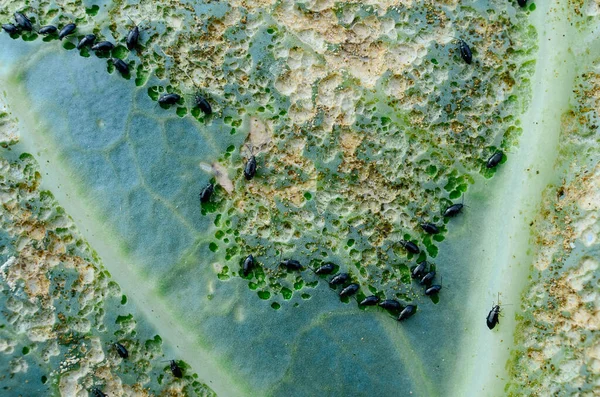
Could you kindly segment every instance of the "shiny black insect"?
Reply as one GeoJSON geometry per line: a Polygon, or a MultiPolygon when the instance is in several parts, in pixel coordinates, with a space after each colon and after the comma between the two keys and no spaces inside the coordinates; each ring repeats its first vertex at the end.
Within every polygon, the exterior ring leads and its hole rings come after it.
{"type": "Polygon", "coordinates": [[[425,294],[428,296],[434,295],[440,292],[442,286],[436,284],[429,287],[425,290],[425,294]]]}
{"type": "Polygon", "coordinates": [[[441,290],[442,288],[441,282],[438,286],[438,284],[432,285],[427,285],[425,291],[425,295],[430,296],[438,294],[441,290]]]}
{"type": "Polygon", "coordinates": [[[159,97],[158,102],[160,104],[168,105],[172,105],[176,103],[181,99],[180,95],[179,95],[175,93],[166,93],[168,94],[163,94],[159,97]]]}
{"type": "Polygon", "coordinates": [[[425,261],[421,261],[411,272],[411,277],[414,279],[419,279],[423,277],[425,275],[427,267],[427,262],[425,261]]]}
{"type": "Polygon", "coordinates": [[[410,241],[406,240],[400,240],[399,243],[405,250],[411,253],[415,254],[419,254],[420,252],[420,250],[416,244],[410,241]]]}
{"type": "Polygon", "coordinates": [[[341,285],[345,283],[349,280],[350,277],[348,273],[339,273],[332,277],[330,281],[329,280],[330,285],[341,285]]]}
{"type": "Polygon", "coordinates": [[[444,217],[454,217],[459,214],[462,210],[464,206],[462,203],[458,203],[452,205],[445,210],[443,214],[444,217]]]}
{"type": "Polygon", "coordinates": [[[500,304],[499,293],[498,294],[498,304],[494,305],[493,303],[492,308],[489,312],[486,318],[486,324],[491,331],[498,323],[499,325],[499,318],[501,310],[500,304]]]}
{"type": "Polygon", "coordinates": [[[107,395],[98,389],[93,387],[92,392],[95,397],[107,397],[107,395]]]}
{"type": "Polygon", "coordinates": [[[212,183],[208,183],[202,190],[199,195],[201,203],[205,203],[209,202],[212,195],[214,191],[214,186],[212,183]]]}
{"type": "Polygon", "coordinates": [[[472,53],[470,48],[467,43],[463,40],[459,38],[459,49],[461,57],[467,64],[471,64],[472,62],[472,53]]]}
{"type": "Polygon", "coordinates": [[[195,101],[195,105],[204,113],[207,115],[211,115],[212,113],[212,108],[210,104],[206,98],[199,94],[196,94],[194,97],[195,101]]]}
{"type": "Polygon", "coordinates": [[[127,350],[123,345],[119,343],[115,343],[114,345],[119,356],[124,359],[128,358],[129,354],[127,350]]]}
{"type": "Polygon", "coordinates": [[[379,297],[378,297],[374,295],[367,297],[360,302],[359,305],[364,306],[372,306],[376,305],[380,301],[379,297]]]}
{"type": "Polygon", "coordinates": [[[420,283],[424,285],[429,285],[433,280],[436,274],[436,272],[434,271],[430,271],[430,272],[424,275],[421,280],[420,283]]]}
{"type": "Polygon", "coordinates": [[[350,284],[344,288],[342,290],[338,295],[342,298],[347,297],[353,295],[359,290],[360,286],[356,283],[352,283],[350,284]]]}
{"type": "Polygon", "coordinates": [[[315,270],[314,272],[319,275],[325,275],[330,274],[334,271],[335,267],[336,266],[332,263],[326,263],[315,270]]]}
{"type": "Polygon", "coordinates": [[[74,32],[76,28],[76,24],[72,23],[69,23],[62,28],[59,33],[59,39],[61,40],[68,35],[69,35],[74,32]]]}
{"type": "MultiPolygon", "coordinates": [[[[212,113],[212,108],[210,104],[206,98],[197,92],[194,96],[194,102],[195,107],[197,107],[206,115],[211,115],[212,113]]],[[[188,75],[186,71],[185,73],[196,88],[199,92],[200,89],[196,84],[189,74],[188,75]]]]}
{"type": "Polygon", "coordinates": [[[108,41],[100,41],[91,47],[92,51],[106,52],[110,51],[114,48],[114,44],[108,41]]]}
{"type": "Polygon", "coordinates": [[[492,309],[491,309],[486,318],[486,322],[487,326],[491,331],[498,323],[499,325],[499,315],[501,310],[500,305],[493,305],[492,309]]]}
{"type": "Polygon", "coordinates": [[[412,316],[415,312],[416,308],[414,305],[407,305],[401,312],[397,319],[397,321],[402,321],[407,319],[412,316]]]}
{"type": "Polygon", "coordinates": [[[501,151],[496,151],[487,161],[486,165],[487,169],[496,167],[501,161],[504,155],[505,154],[501,151]]]}
{"type": "Polygon", "coordinates": [[[92,46],[95,41],[96,37],[94,34],[87,34],[80,40],[76,47],[79,50],[86,46],[92,46]]]}
{"type": "Polygon", "coordinates": [[[122,60],[118,58],[110,58],[111,61],[115,67],[121,74],[122,75],[129,75],[129,67],[127,63],[122,60]]]}
{"type": "Polygon", "coordinates": [[[254,155],[251,155],[244,168],[244,175],[246,179],[246,180],[250,180],[255,176],[256,172],[257,163],[254,155]]]}
{"type": "Polygon", "coordinates": [[[285,267],[287,269],[293,271],[298,271],[303,269],[303,266],[296,260],[287,259],[280,262],[280,265],[285,267]]]}
{"type": "Polygon", "coordinates": [[[38,33],[44,35],[53,34],[57,32],[57,27],[56,27],[52,25],[46,25],[48,26],[44,26],[39,29],[38,33]]]}
{"type": "Polygon", "coordinates": [[[17,27],[15,25],[8,23],[10,24],[2,24],[2,29],[9,34],[16,34],[18,31],[17,27]]]}
{"type": "Polygon", "coordinates": [[[182,378],[183,375],[182,370],[175,361],[176,360],[170,360],[170,369],[174,377],[178,378],[182,378]]]}
{"type": "Polygon", "coordinates": [[[24,14],[19,12],[14,12],[14,17],[15,21],[20,28],[27,31],[32,31],[33,27],[31,22],[24,14]]]}
{"type": "Polygon", "coordinates": [[[397,301],[392,299],[387,299],[385,300],[380,302],[379,305],[382,308],[386,310],[396,311],[400,311],[402,309],[402,305],[397,301]]]}
{"type": "Polygon", "coordinates": [[[133,25],[135,26],[129,31],[126,39],[126,43],[127,47],[130,51],[134,49],[138,43],[139,37],[139,29],[137,25],[133,25]]]}
{"type": "Polygon", "coordinates": [[[440,231],[438,227],[434,224],[433,223],[425,222],[420,225],[421,227],[426,233],[431,234],[438,234],[440,231]]]}
{"type": "Polygon", "coordinates": [[[126,42],[128,50],[134,50],[137,45],[139,41],[140,30],[137,24],[135,24],[131,18],[129,18],[133,25],[133,28],[130,29],[126,38],[126,42]]]}
{"type": "Polygon", "coordinates": [[[522,7],[525,7],[527,3],[527,0],[517,0],[518,5],[522,7]]]}
{"type": "Polygon", "coordinates": [[[245,259],[243,263],[242,268],[243,276],[245,277],[249,274],[253,267],[254,267],[255,263],[253,256],[253,255],[249,254],[245,259]]]}

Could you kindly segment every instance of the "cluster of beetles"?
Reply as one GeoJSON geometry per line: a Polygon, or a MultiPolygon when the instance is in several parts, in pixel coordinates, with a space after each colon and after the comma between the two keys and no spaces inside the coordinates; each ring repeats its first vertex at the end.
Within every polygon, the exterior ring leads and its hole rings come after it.
{"type": "MultiPolygon", "coordinates": [[[[79,41],[76,46],[78,50],[88,47],[97,53],[108,54],[116,47],[112,42],[105,40],[97,42],[95,34],[85,34],[79,41]]],[[[18,12],[14,12],[14,18],[15,24],[11,23],[2,24],[2,29],[9,34],[17,34],[22,31],[34,32],[34,27],[30,19],[25,14],[18,12]]],[[[60,40],[72,34],[76,31],[77,27],[75,23],[68,23],[59,30],[56,26],[52,25],[43,26],[38,29],[37,33],[44,36],[57,35],[60,40]]],[[[126,38],[126,46],[129,51],[134,50],[138,44],[140,35],[140,28],[135,24],[129,31],[126,38]]],[[[212,114],[212,107],[209,101],[205,97],[197,92],[194,97],[194,105],[200,109],[207,116],[212,114]]],[[[158,103],[162,105],[173,105],[181,101],[181,95],[174,93],[163,93],[158,99],[158,103]]],[[[127,76],[130,74],[129,65],[121,59],[111,57],[109,60],[122,76],[127,76]]]]}
{"type": "MultiPolygon", "coordinates": [[[[402,321],[412,316],[416,311],[416,306],[412,305],[403,306],[398,301],[391,299],[380,300],[376,295],[370,295],[358,303],[362,306],[372,306],[377,305],[389,311],[398,313],[397,321],[402,321]]],[[[442,288],[442,284],[432,284],[436,274],[435,270],[429,269],[427,262],[423,261],[411,269],[411,277],[419,281],[425,288],[424,293],[429,296],[438,294],[442,288]]],[[[351,282],[349,273],[340,273],[333,276],[330,281],[330,286],[342,286],[339,296],[343,298],[355,295],[360,289],[359,283],[351,282]]],[[[90,47],[93,52],[108,53],[116,46],[110,41],[96,41],[96,36],[92,34],[87,34],[80,39],[76,48],[90,47]]],[[[15,24],[9,23],[2,25],[2,29],[10,34],[15,34],[21,31],[34,31],[33,23],[23,13],[15,12],[14,17],[15,24]]],[[[76,23],[68,23],[59,30],[56,26],[48,25],[40,27],[37,32],[42,35],[57,35],[60,40],[74,33],[77,28],[76,23]]],[[[138,44],[140,33],[139,27],[134,24],[127,34],[126,43],[128,50],[134,50],[138,44]]],[[[458,39],[458,47],[460,55],[464,62],[470,65],[473,59],[472,51],[467,43],[463,39],[458,39]]],[[[256,173],[257,165],[255,156],[251,154],[246,162],[243,173],[246,180],[252,180],[256,173]]],[[[206,98],[196,93],[195,98],[195,105],[207,115],[212,114],[212,107],[206,98]]],[[[159,104],[166,105],[172,105],[177,103],[181,100],[181,96],[175,93],[164,93],[158,99],[159,104]]],[[[489,328],[493,329],[498,322],[500,308],[499,304],[493,306],[487,317],[486,321],[489,328]]],[[[486,163],[488,169],[495,168],[503,159],[504,153],[498,149],[489,157],[486,163]]],[[[129,75],[129,65],[122,60],[117,58],[108,59],[122,75],[129,75]]],[[[284,268],[291,271],[300,271],[305,268],[296,260],[288,259],[281,261],[280,265],[284,268]]],[[[209,202],[214,191],[213,183],[208,183],[201,191],[199,195],[201,203],[209,202]]],[[[443,213],[443,217],[454,217],[463,211],[464,204],[458,203],[450,206],[443,213]]],[[[249,254],[242,263],[242,274],[246,277],[255,265],[253,256],[249,254]]],[[[417,254],[421,253],[419,247],[411,241],[400,240],[399,243],[408,253],[417,254]]],[[[441,231],[434,223],[425,222],[420,225],[427,234],[437,234],[441,231]]],[[[328,263],[313,271],[320,275],[330,275],[334,270],[334,264],[328,263]]],[[[173,360],[170,365],[174,375],[181,372],[173,360]]],[[[518,4],[524,8],[526,0],[518,0],[518,4]]],[[[123,350],[123,345],[118,345],[123,350]]]]}
{"type": "MultiPolygon", "coordinates": [[[[395,315],[398,321],[406,320],[416,312],[416,305],[403,305],[395,299],[381,299],[375,295],[369,295],[358,303],[362,306],[378,306],[395,315]]],[[[426,260],[411,268],[411,277],[423,285],[425,295],[430,296],[438,294],[442,288],[442,284],[432,284],[436,275],[435,270],[430,269],[426,260]]],[[[338,295],[342,298],[354,296],[360,289],[360,285],[352,280],[348,273],[341,272],[332,276],[329,281],[331,287],[342,287],[338,295]]],[[[116,46],[110,41],[96,41],[95,34],[85,34],[76,45],[78,50],[89,46],[93,52],[108,53],[116,46]]],[[[21,31],[34,31],[33,23],[23,13],[15,12],[14,17],[15,24],[11,23],[2,24],[2,29],[9,34],[17,34],[21,31]]],[[[59,41],[74,33],[77,28],[76,23],[68,23],[60,29],[53,25],[42,26],[36,31],[41,35],[58,35],[59,41]]],[[[134,24],[127,34],[126,43],[128,50],[133,51],[139,43],[140,28],[134,24]]],[[[458,39],[458,48],[461,57],[466,64],[472,64],[473,55],[469,46],[463,39],[458,39]]],[[[493,329],[499,322],[500,306],[499,302],[492,307],[486,318],[486,323],[489,329],[493,329]]],[[[252,180],[256,173],[257,163],[253,153],[247,161],[244,168],[244,176],[246,180],[252,180]]],[[[212,108],[207,99],[197,93],[194,98],[194,105],[207,115],[212,115],[212,108]]],[[[172,105],[181,101],[181,96],[175,93],[164,93],[157,99],[160,105],[172,105]]],[[[280,266],[290,271],[302,271],[305,267],[296,259],[285,259],[280,262],[280,266]]],[[[499,165],[505,154],[498,149],[486,160],[486,166],[489,170],[499,165]]],[[[111,57],[109,60],[120,73],[125,76],[129,75],[129,65],[121,59],[111,57]]],[[[244,260],[241,267],[242,274],[246,277],[256,265],[253,255],[249,254],[244,260]]],[[[443,213],[444,217],[452,218],[461,213],[464,207],[463,202],[449,206],[443,213]]],[[[214,191],[214,185],[210,182],[201,191],[199,196],[202,203],[208,203],[214,191]]],[[[318,275],[332,275],[336,266],[332,263],[326,263],[312,271],[318,275]]],[[[419,254],[420,250],[416,244],[407,240],[400,240],[399,243],[408,253],[419,254]]],[[[441,231],[435,223],[424,222],[419,225],[427,234],[437,234],[441,231]]],[[[182,378],[183,372],[174,359],[170,361],[170,369],[174,377],[182,378]]],[[[120,358],[127,359],[129,354],[126,348],[120,343],[115,343],[114,346],[120,358]]],[[[96,387],[91,390],[96,397],[107,396],[96,387]]],[[[526,7],[527,0],[516,0],[521,7],[526,7]]]]}

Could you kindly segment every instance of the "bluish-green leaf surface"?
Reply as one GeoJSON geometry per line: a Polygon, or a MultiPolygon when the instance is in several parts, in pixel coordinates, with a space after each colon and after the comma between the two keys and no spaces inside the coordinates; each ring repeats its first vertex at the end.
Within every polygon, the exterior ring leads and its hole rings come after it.
{"type": "MultiPolygon", "coordinates": [[[[336,62],[319,59],[319,42],[306,31],[294,32],[282,15],[248,11],[249,30],[255,28],[247,58],[228,53],[222,72],[227,83],[222,95],[211,97],[217,111],[210,117],[199,116],[181,104],[165,110],[149,93],[157,86],[172,90],[168,76],[180,76],[175,55],[166,71],[158,66],[147,80],[126,79],[109,67],[105,58],[84,56],[54,40],[12,40],[6,33],[0,36],[0,82],[20,142],[2,149],[1,157],[18,169],[40,170],[40,190],[49,191],[72,221],[82,240],[67,253],[103,263],[116,292],[105,300],[106,319],[81,330],[82,339],[98,338],[107,346],[120,336],[147,341],[160,334],[162,352],[146,341],[147,353],[133,353],[138,364],[143,361],[147,378],[123,375],[123,381],[158,390],[168,372],[161,358],[185,361],[198,384],[184,393],[198,394],[202,382],[219,395],[383,395],[449,396],[502,395],[509,380],[505,366],[512,347],[520,293],[530,274],[531,257],[537,243],[530,239],[530,226],[537,213],[543,189],[561,177],[553,168],[558,155],[562,116],[568,109],[576,70],[564,64],[564,59],[590,60],[572,45],[583,34],[569,24],[566,0],[522,10],[498,1],[475,1],[460,10],[469,18],[484,15],[489,32],[510,21],[514,32],[498,33],[495,47],[478,53],[476,37],[486,36],[452,13],[457,6],[442,9],[472,43],[476,59],[501,59],[496,48],[510,48],[516,63],[503,60],[470,75],[458,55],[431,40],[421,50],[428,53],[422,76],[411,74],[417,88],[404,87],[408,102],[392,98],[392,70],[359,79],[351,65],[334,77],[331,93],[323,91],[324,74],[309,91],[300,85],[291,90],[278,79],[287,72],[277,56],[292,64],[294,50],[314,51],[315,63],[330,68],[336,62]],[[299,275],[276,270],[281,257],[298,259],[306,266],[332,261],[360,282],[363,295],[371,291],[417,305],[418,313],[403,323],[379,308],[359,308],[355,300],[340,300],[337,291],[308,269],[299,275]],[[423,288],[406,276],[418,259],[397,248],[399,238],[411,238],[423,248],[421,258],[434,262],[443,288],[438,300],[423,295],[423,288]],[[350,96],[335,100],[334,95],[356,84],[362,88],[348,116],[339,112],[333,122],[324,110],[303,124],[300,101],[339,101],[338,109],[346,109],[350,96]],[[236,62],[251,64],[250,80],[268,90],[250,95],[233,82],[236,62]],[[504,147],[508,158],[495,173],[484,169],[485,159],[493,147],[504,147]],[[490,332],[484,319],[500,293],[505,307],[498,327],[490,332]],[[421,216],[443,225],[441,239],[431,239],[416,227],[421,216]],[[445,221],[439,212],[465,192],[463,214],[445,221]],[[353,156],[346,151],[354,133],[369,136],[373,127],[373,140],[353,156]],[[243,164],[255,149],[259,166],[256,177],[248,182],[242,175],[243,164]],[[260,266],[249,278],[240,277],[239,263],[252,252],[260,266]],[[201,205],[197,195],[210,180],[220,183],[210,205],[201,205]],[[271,49],[271,36],[287,26],[284,56],[271,49]],[[134,334],[120,334],[112,328],[130,314],[135,316],[134,334]],[[253,146],[261,129],[268,131],[267,148],[253,146]],[[300,135],[329,123],[334,126],[324,135],[300,135]],[[487,88],[486,79],[509,84],[487,88]],[[399,199],[387,197],[388,191],[398,191],[399,199]],[[288,157],[295,152],[307,163],[288,157]],[[518,43],[524,46],[522,52],[512,50],[518,43]],[[295,103],[297,91],[306,96],[295,103]]],[[[24,358],[0,355],[0,367],[13,375],[0,383],[16,394],[67,392],[61,380],[77,368],[52,373],[51,384],[40,386],[38,379],[64,363],[62,356],[44,361],[41,344],[24,358]],[[19,372],[17,359],[31,360],[28,370],[19,372]]],[[[8,270],[27,241],[11,227],[3,235],[2,261],[8,270]]],[[[0,335],[15,346],[29,344],[13,317],[6,317],[0,335]]],[[[236,6],[219,3],[194,9],[196,15],[220,18],[236,6]]],[[[18,311],[8,292],[21,288],[9,280],[3,290],[3,303],[18,311]]],[[[84,379],[72,395],[85,395],[93,384],[115,385],[84,379]]],[[[377,17],[369,7],[356,12],[356,22],[377,17]]],[[[340,26],[352,27],[341,4],[336,10],[340,26]]],[[[391,6],[385,17],[401,26],[401,15],[391,6]]],[[[232,46],[245,34],[231,29],[225,33],[232,46]]],[[[97,18],[108,21],[109,15],[102,6],[97,18]]],[[[171,31],[161,24],[156,31],[168,36],[171,31]]],[[[104,379],[93,369],[93,379],[104,379]]],[[[384,46],[395,48],[391,38],[384,46]]]]}

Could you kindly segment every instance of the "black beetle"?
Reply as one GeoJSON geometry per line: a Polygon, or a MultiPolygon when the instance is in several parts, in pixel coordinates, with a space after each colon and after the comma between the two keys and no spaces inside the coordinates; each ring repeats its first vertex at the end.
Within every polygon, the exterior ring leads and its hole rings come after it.
{"type": "Polygon", "coordinates": [[[359,305],[364,306],[373,306],[380,302],[380,298],[374,295],[371,295],[362,300],[359,304],[359,305]]]}
{"type": "Polygon", "coordinates": [[[434,295],[440,292],[442,286],[436,284],[429,287],[425,290],[425,294],[428,296],[434,295]]]}
{"type": "Polygon", "coordinates": [[[350,277],[348,273],[339,273],[337,274],[331,278],[330,282],[329,280],[330,285],[339,285],[343,284],[348,281],[350,277]]]}
{"type": "Polygon", "coordinates": [[[378,305],[384,309],[394,311],[398,311],[402,309],[402,305],[397,301],[392,299],[387,299],[385,300],[380,302],[378,305]]]}
{"type": "Polygon", "coordinates": [[[527,0],[517,0],[518,5],[522,7],[525,7],[527,3],[527,0]]]}
{"type": "Polygon", "coordinates": [[[436,272],[434,271],[430,271],[430,272],[424,275],[421,280],[420,283],[425,285],[429,285],[433,280],[436,274],[436,272]]]}
{"type": "Polygon", "coordinates": [[[181,369],[175,361],[176,360],[170,360],[170,369],[174,377],[178,378],[182,378],[183,374],[181,369]]]}
{"type": "Polygon", "coordinates": [[[440,231],[438,227],[434,224],[433,223],[425,222],[426,223],[422,223],[420,226],[426,233],[431,234],[438,234],[440,231]]]}
{"type": "Polygon", "coordinates": [[[96,38],[97,37],[93,34],[87,34],[80,40],[76,47],[79,50],[86,46],[92,46],[96,38]]]}
{"type": "Polygon", "coordinates": [[[493,305],[492,309],[491,309],[486,318],[486,322],[487,326],[491,331],[498,323],[499,325],[499,315],[501,310],[500,305],[493,305]]]}
{"type": "Polygon", "coordinates": [[[257,165],[256,160],[254,155],[251,155],[244,168],[244,175],[246,179],[246,180],[250,180],[255,176],[256,170],[257,165]]]}
{"type": "Polygon", "coordinates": [[[419,254],[420,252],[420,250],[416,244],[410,241],[406,240],[400,240],[399,243],[405,250],[411,253],[415,254],[419,254]]]}
{"type": "Polygon", "coordinates": [[[497,150],[487,161],[486,165],[487,169],[496,167],[501,161],[504,155],[503,151],[497,150]]]}
{"type": "Polygon", "coordinates": [[[58,28],[52,25],[47,25],[42,27],[41,27],[38,32],[40,34],[45,35],[52,34],[56,33],[57,29],[58,28]]]}
{"type": "Polygon", "coordinates": [[[163,94],[159,97],[158,102],[160,104],[168,105],[172,105],[176,103],[181,99],[180,95],[179,95],[175,93],[166,93],[168,94],[163,94]]]}
{"type": "Polygon", "coordinates": [[[347,297],[353,295],[359,290],[360,286],[356,283],[352,283],[350,284],[344,288],[342,290],[338,295],[342,298],[347,297]]]}
{"type": "Polygon", "coordinates": [[[111,61],[115,67],[121,74],[122,75],[129,75],[129,67],[127,63],[122,60],[118,58],[110,58],[111,61]]]}
{"type": "Polygon", "coordinates": [[[212,183],[208,183],[202,190],[199,195],[201,203],[205,203],[209,202],[212,195],[214,191],[214,186],[212,183]]]}
{"type": "Polygon", "coordinates": [[[91,47],[92,51],[106,52],[110,51],[114,48],[114,44],[108,41],[100,41],[91,47]]]}
{"type": "Polygon", "coordinates": [[[32,31],[33,27],[31,22],[24,14],[19,12],[14,12],[14,17],[15,21],[20,28],[27,31],[32,31]]]}
{"type": "Polygon", "coordinates": [[[334,270],[336,265],[330,262],[325,264],[324,264],[315,270],[314,272],[319,275],[324,275],[331,274],[334,270]]]}
{"type": "Polygon", "coordinates": [[[407,305],[401,312],[397,319],[397,321],[402,321],[412,316],[415,312],[416,307],[413,305],[407,305]]]}
{"type": "Polygon", "coordinates": [[[443,214],[444,217],[454,217],[459,214],[462,210],[464,206],[462,203],[458,203],[452,205],[445,210],[443,214]]]}
{"type": "Polygon", "coordinates": [[[133,50],[136,46],[138,42],[139,36],[139,29],[137,25],[133,25],[135,26],[129,31],[126,40],[126,44],[129,51],[133,50]]]}
{"type": "Polygon", "coordinates": [[[492,308],[489,312],[486,318],[486,323],[489,329],[492,330],[498,323],[499,325],[499,317],[501,310],[500,304],[499,293],[498,294],[498,304],[494,305],[493,303],[492,308]]]}
{"type": "Polygon", "coordinates": [[[133,26],[134,27],[130,29],[126,38],[126,42],[128,50],[133,50],[137,45],[139,41],[140,30],[137,24],[129,17],[128,17],[131,22],[132,22],[133,26]]]}
{"type": "Polygon", "coordinates": [[[16,34],[18,31],[17,27],[15,25],[8,23],[10,24],[2,24],[2,29],[9,34],[16,34]]]}
{"type": "Polygon", "coordinates": [[[245,259],[243,263],[242,268],[243,276],[245,277],[249,274],[253,267],[254,267],[255,263],[253,256],[253,255],[249,254],[245,259]]]}
{"type": "Polygon", "coordinates": [[[420,278],[421,278],[425,275],[427,266],[427,262],[425,261],[421,261],[411,272],[411,278],[415,279],[420,278]]]}
{"type": "Polygon", "coordinates": [[[68,35],[69,35],[74,32],[76,28],[76,24],[72,23],[69,23],[62,28],[59,33],[59,39],[61,40],[68,35]]]}
{"type": "Polygon", "coordinates": [[[470,48],[467,43],[463,40],[459,38],[459,46],[460,54],[462,58],[467,64],[471,64],[472,62],[472,53],[470,48]]]}
{"type": "Polygon", "coordinates": [[[124,359],[128,358],[129,354],[127,350],[123,345],[119,343],[115,343],[114,345],[119,356],[124,359]]]}
{"type": "Polygon", "coordinates": [[[298,271],[303,269],[303,266],[296,260],[287,259],[280,262],[280,265],[285,267],[286,269],[294,271],[298,271]]]}
{"type": "Polygon", "coordinates": [[[212,113],[212,108],[210,104],[206,98],[199,94],[196,94],[194,98],[195,100],[195,104],[201,111],[207,115],[211,115],[212,113]]]}
{"type": "Polygon", "coordinates": [[[106,397],[108,396],[97,388],[93,388],[92,391],[95,397],[106,397]]]}
{"type": "MultiPolygon", "coordinates": [[[[194,98],[195,106],[199,108],[205,115],[211,115],[212,113],[212,108],[210,104],[206,98],[198,93],[197,92],[194,96],[194,98]]],[[[191,77],[188,73],[184,71],[184,72],[199,92],[199,88],[191,77]]]]}

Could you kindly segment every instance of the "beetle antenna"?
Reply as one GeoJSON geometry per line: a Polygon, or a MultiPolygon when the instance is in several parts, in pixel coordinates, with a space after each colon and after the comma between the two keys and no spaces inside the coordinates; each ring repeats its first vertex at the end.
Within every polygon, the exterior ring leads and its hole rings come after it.
{"type": "Polygon", "coordinates": [[[470,208],[470,206],[464,204],[464,196],[465,196],[463,193],[461,204],[465,207],[470,208]]]}
{"type": "Polygon", "coordinates": [[[274,268],[271,268],[272,270],[280,266],[282,259],[282,255],[283,251],[281,248],[280,252],[280,256],[279,261],[274,268]]]}
{"type": "MultiPolygon", "coordinates": [[[[150,18],[147,18],[143,20],[140,22],[140,26],[142,24],[146,21],[150,21],[150,18]]],[[[150,29],[149,25],[148,27],[142,28],[143,30],[150,29]]]]}
{"type": "Polygon", "coordinates": [[[182,70],[190,80],[194,86],[195,86],[197,90],[200,90],[200,87],[196,85],[196,84],[192,78],[187,72],[188,71],[186,71],[182,69],[182,70]]]}

